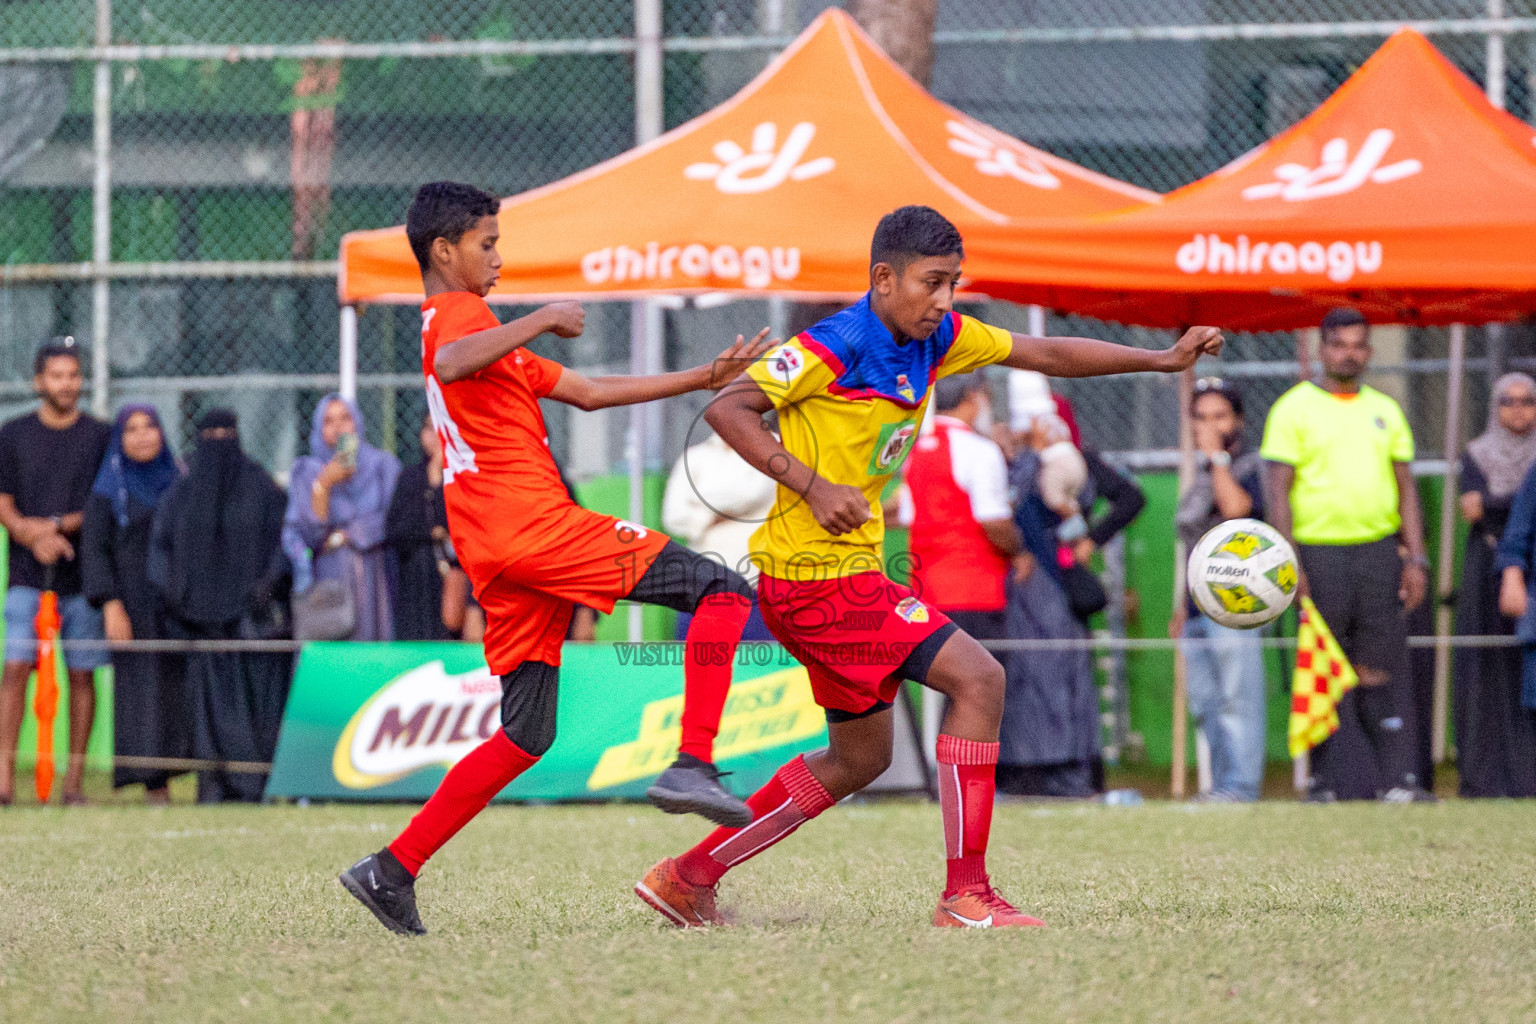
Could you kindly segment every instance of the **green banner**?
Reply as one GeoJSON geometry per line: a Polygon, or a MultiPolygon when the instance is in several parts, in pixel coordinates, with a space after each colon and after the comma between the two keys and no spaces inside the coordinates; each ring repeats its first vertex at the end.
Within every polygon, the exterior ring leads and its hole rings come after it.
{"type": "MultiPolygon", "coordinates": [[[[307,645],[300,656],[266,795],[344,800],[419,800],[429,796],[448,768],[500,727],[501,682],[488,672],[479,646],[447,643],[335,643],[307,645]]],[[[566,645],[561,669],[558,736],[550,752],[500,794],[499,799],[550,800],[636,798],[674,758],[679,739],[683,684],[681,643],[566,645]]],[[[825,714],[814,704],[805,670],[775,644],[745,644],[738,650],[733,682],[715,749],[717,765],[735,774],[731,787],[740,793],[757,789],[786,759],[825,744],[825,714]]]]}

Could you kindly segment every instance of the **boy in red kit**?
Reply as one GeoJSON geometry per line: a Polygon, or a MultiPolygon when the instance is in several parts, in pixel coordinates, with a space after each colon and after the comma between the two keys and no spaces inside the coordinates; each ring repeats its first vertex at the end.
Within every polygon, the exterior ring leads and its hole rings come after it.
{"type": "Polygon", "coordinates": [[[583,509],[570,500],[550,453],[538,399],[549,398],[587,410],[644,402],[722,386],[763,351],[766,329],[749,343],[740,338],[712,364],[669,374],[588,378],[523,348],[542,333],[575,338],[584,330],[584,311],[574,302],[556,302],[503,326],[483,300],[499,277],[497,198],[468,185],[440,182],[421,187],[407,216],[407,236],[422,269],[424,287],[422,357],[430,415],[444,450],[444,493],[452,542],[487,617],[485,650],[488,666],[502,681],[502,729],[456,764],[397,840],[344,871],[339,881],[387,927],[402,934],[425,934],[415,904],[414,881],[424,862],[554,743],[560,650],[576,603],[608,612],[621,597],[694,613],[686,638],[684,707],[679,757],[647,792],[652,801],[669,813],[698,813],[718,824],[747,825],[752,813],[720,784],[711,751],[730,683],[734,650],[749,614],[751,592],[743,577],[647,528],[583,509]]]}
{"type": "Polygon", "coordinates": [[[1068,378],[1138,371],[1178,372],[1222,347],[1216,328],[1194,327],[1167,351],[1142,350],[1082,338],[1038,338],[1014,335],[952,310],[964,253],[959,231],[928,207],[908,206],[884,217],[874,233],[867,297],[767,353],[713,403],[705,419],[751,465],[778,481],[778,504],[752,540],[761,573],[757,595],[766,624],[808,670],[813,694],[828,718],[829,747],[792,760],[747,802],[755,818],[746,828],[722,827],[679,858],[660,861],[636,886],[637,895],[679,927],[723,923],[715,905],[715,885],[729,869],[765,850],[842,798],[872,783],[890,764],[893,737],[891,706],[902,679],[919,681],[949,697],[936,756],[948,878],[932,923],[950,927],[1028,926],[1042,923],[1012,907],[991,887],[985,864],[993,802],[1005,671],[980,644],[909,589],[883,576],[881,492],[910,451],[936,379],[996,363],[1068,378]],[[762,415],[777,409],[782,440],[761,428],[762,415]]]}

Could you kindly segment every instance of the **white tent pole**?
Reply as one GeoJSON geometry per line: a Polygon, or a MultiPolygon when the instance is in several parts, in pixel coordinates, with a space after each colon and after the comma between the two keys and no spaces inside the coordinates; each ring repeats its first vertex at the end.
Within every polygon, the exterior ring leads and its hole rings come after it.
{"type": "Polygon", "coordinates": [[[338,356],[339,384],[339,394],[350,401],[355,401],[357,393],[358,361],[357,334],[358,330],[356,306],[344,305],[340,311],[339,348],[338,356]]]}
{"type": "MultiPolygon", "coordinates": [[[[660,136],[663,128],[662,29],[662,0],[635,0],[635,96],[636,144],[642,145],[660,136]]],[[[645,405],[631,406],[629,452],[629,520],[639,525],[644,519],[644,476],[648,438],[657,419],[645,405]]],[[[647,299],[631,303],[631,370],[636,374],[653,373],[660,361],[660,309],[647,299]]],[[[643,609],[637,604],[630,604],[628,612],[628,638],[637,643],[643,635],[643,609]]]]}
{"type": "MultiPolygon", "coordinates": [[[[95,64],[93,90],[93,112],[92,272],[93,276],[92,307],[92,412],[105,419],[110,409],[109,381],[110,285],[107,268],[111,260],[111,64],[103,59],[95,64]]],[[[111,44],[112,0],[96,0],[96,38],[98,47],[111,44]]]]}
{"type": "MultiPolygon", "coordinates": [[[[1505,38],[1503,33],[1494,31],[1488,34],[1486,40],[1485,92],[1490,104],[1499,109],[1505,109],[1505,79],[1506,75],[1505,38]]],[[[1504,0],[1487,0],[1486,13],[1489,20],[1501,20],[1505,17],[1504,0]]]]}
{"type": "Polygon", "coordinates": [[[1045,337],[1045,311],[1043,307],[1038,305],[1029,305],[1027,309],[1028,315],[1028,330],[1030,335],[1034,337],[1045,337]]]}
{"type": "Polygon", "coordinates": [[[635,0],[635,88],[636,144],[642,145],[661,135],[663,124],[662,31],[662,0],[635,0]]]}
{"type": "MultiPolygon", "coordinates": [[[[1448,644],[1452,614],[1446,601],[1454,586],[1453,566],[1457,507],[1457,462],[1460,445],[1460,428],[1465,352],[1465,324],[1452,324],[1449,331],[1450,347],[1444,454],[1446,468],[1441,494],[1438,548],[1437,584],[1434,589],[1436,635],[1431,742],[1433,762],[1439,764],[1445,759],[1449,696],[1450,649],[1448,644]]],[[[1426,788],[1432,788],[1432,780],[1418,780],[1426,788]]]]}

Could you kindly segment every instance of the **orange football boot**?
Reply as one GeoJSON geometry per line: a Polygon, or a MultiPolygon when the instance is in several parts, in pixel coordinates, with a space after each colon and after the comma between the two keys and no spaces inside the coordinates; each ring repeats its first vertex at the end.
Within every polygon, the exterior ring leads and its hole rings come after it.
{"type": "Polygon", "coordinates": [[[634,888],[636,895],[660,913],[671,923],[682,928],[727,924],[716,908],[716,887],[691,884],[681,877],[674,859],[669,857],[656,864],[634,888]]]}
{"type": "Polygon", "coordinates": [[[955,895],[940,900],[934,914],[933,925],[937,927],[963,927],[980,928],[1003,927],[1044,927],[1044,922],[1019,911],[1011,905],[986,882],[960,889],[955,895]]]}

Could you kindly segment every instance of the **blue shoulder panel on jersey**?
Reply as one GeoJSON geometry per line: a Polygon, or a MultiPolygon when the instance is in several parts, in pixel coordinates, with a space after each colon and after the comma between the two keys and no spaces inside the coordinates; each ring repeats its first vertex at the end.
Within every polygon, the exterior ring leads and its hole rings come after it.
{"type": "Polygon", "coordinates": [[[818,322],[800,336],[802,343],[816,353],[838,375],[828,390],[850,400],[882,398],[910,409],[919,407],[958,334],[960,323],[959,314],[951,312],[929,338],[899,344],[871,309],[868,294],[860,302],[818,322]]]}

